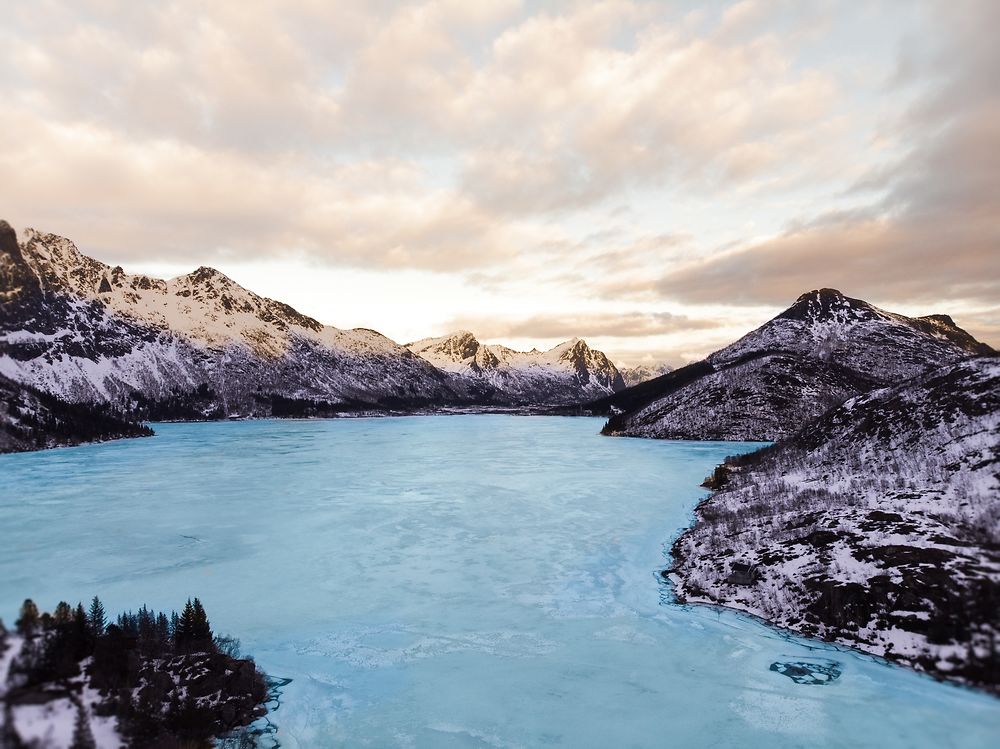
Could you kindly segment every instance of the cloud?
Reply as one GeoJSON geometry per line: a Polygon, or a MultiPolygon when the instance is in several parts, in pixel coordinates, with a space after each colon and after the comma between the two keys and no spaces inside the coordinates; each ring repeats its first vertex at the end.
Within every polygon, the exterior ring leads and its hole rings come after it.
{"type": "MultiPolygon", "coordinates": [[[[360,4],[300,2],[214,3],[209,7],[181,0],[150,6],[96,0],[70,4],[23,6],[11,13],[0,35],[0,84],[9,134],[0,144],[0,195],[15,221],[40,223],[89,241],[114,258],[155,251],[176,262],[198,253],[204,262],[224,253],[303,253],[330,263],[462,269],[498,263],[560,237],[550,224],[560,212],[579,211],[607,200],[630,200],[630,190],[681,183],[687,191],[721,189],[755,180],[814,172],[840,142],[826,122],[843,96],[835,74],[797,65],[797,43],[760,30],[762,10],[745,3],[708,22],[661,3],[624,0],[566,4],[539,11],[514,0],[470,4],[447,0],[360,4]],[[405,190],[375,179],[346,191],[342,181],[358,163],[393,170],[406,161],[421,178],[405,190]]],[[[785,10],[782,17],[794,28],[802,14],[785,10]]]]}
{"type": "Polygon", "coordinates": [[[934,56],[941,66],[936,85],[927,90],[885,136],[907,145],[906,152],[888,167],[873,170],[856,185],[853,197],[861,199],[853,210],[824,212],[792,224],[788,230],[770,239],[688,263],[665,274],[653,287],[670,300],[701,302],[726,299],[735,304],[785,304],[807,289],[831,285],[853,295],[889,302],[940,304],[947,300],[995,306],[1000,298],[1000,127],[1000,89],[994,72],[1000,69],[1000,50],[994,42],[992,30],[1000,20],[1000,5],[983,2],[939,9],[947,43],[934,56]]]}
{"type": "Polygon", "coordinates": [[[692,319],[686,316],[663,312],[646,312],[635,311],[611,314],[541,315],[511,320],[460,318],[454,319],[451,329],[468,329],[485,339],[536,338],[565,340],[573,337],[590,338],[602,337],[623,338],[639,338],[718,327],[722,323],[714,320],[692,319]]]}
{"type": "MultiPolygon", "coordinates": [[[[919,302],[992,314],[998,294],[998,49],[991,32],[1000,25],[1000,5],[984,0],[934,5],[770,2],[720,2],[689,12],[682,4],[643,0],[550,3],[444,0],[337,2],[306,0],[133,3],[116,0],[16,4],[0,29],[0,210],[10,221],[68,235],[103,261],[198,265],[293,258],[329,269],[418,270],[442,274],[485,295],[519,300],[497,314],[514,334],[527,333],[527,323],[555,336],[616,335],[662,350],[675,322],[649,311],[668,307],[690,323],[716,314],[697,305],[785,305],[804,289],[830,284],[879,302],[919,302]],[[610,300],[635,310],[603,324],[597,319],[610,300]]],[[[440,310],[432,320],[484,316],[474,309],[440,310]]],[[[700,350],[704,335],[692,334],[690,351],[700,350]]]]}
{"type": "Polygon", "coordinates": [[[470,268],[501,261],[535,236],[511,222],[501,222],[450,189],[431,186],[421,165],[393,160],[355,162],[317,174],[296,159],[261,162],[238,153],[210,151],[172,140],[134,141],[98,126],[54,126],[33,114],[8,108],[4,116],[11,133],[0,150],[0,173],[12,176],[5,184],[2,206],[22,223],[69,236],[108,261],[148,260],[151,256],[175,262],[200,263],[235,256],[244,260],[285,255],[303,255],[342,265],[441,269],[470,268]]]}
{"type": "Polygon", "coordinates": [[[796,69],[794,45],[769,34],[729,44],[713,34],[687,32],[675,19],[649,13],[651,5],[604,3],[562,16],[539,16],[508,30],[494,42],[492,57],[462,96],[458,122],[467,111],[476,113],[474,133],[490,138],[465,158],[462,187],[491,210],[512,214],[564,210],[594,203],[627,188],[682,180],[687,188],[709,193],[774,172],[784,173],[809,164],[817,153],[828,154],[838,144],[821,125],[835,114],[840,95],[836,78],[822,71],[796,69]]]}

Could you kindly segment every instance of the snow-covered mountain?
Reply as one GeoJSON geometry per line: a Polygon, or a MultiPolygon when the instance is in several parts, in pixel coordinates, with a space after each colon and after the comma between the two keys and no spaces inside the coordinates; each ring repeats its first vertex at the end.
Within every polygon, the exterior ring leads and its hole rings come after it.
{"type": "Polygon", "coordinates": [[[664,438],[703,439],[772,440],[794,433],[800,426],[848,398],[882,385],[899,382],[938,366],[993,351],[960,328],[946,315],[911,318],[889,312],[829,288],[803,294],[789,309],[732,344],[710,355],[706,360],[682,368],[590,405],[594,412],[611,414],[605,433],[664,438]]]}
{"type": "Polygon", "coordinates": [[[206,267],[168,281],[123,272],[82,255],[70,240],[28,229],[19,244],[9,224],[0,224],[0,291],[4,296],[0,327],[0,372],[72,401],[109,402],[128,409],[135,401],[176,404],[164,415],[193,416],[198,409],[229,414],[271,414],[275,398],[349,406],[361,404],[403,406],[442,402],[459,397],[447,386],[444,376],[420,358],[376,332],[363,329],[343,330],[323,325],[284,304],[253,294],[218,272],[206,267]]]}
{"type": "Polygon", "coordinates": [[[0,453],[25,451],[58,446],[63,446],[128,437],[149,436],[153,432],[141,425],[124,421],[108,413],[100,405],[76,404],[67,403],[52,395],[37,390],[0,375],[0,453]]]}
{"type": "Polygon", "coordinates": [[[497,346],[486,347],[465,366],[460,355],[436,353],[429,339],[417,353],[370,329],[344,330],[322,324],[285,304],[255,294],[207,266],[171,280],[129,274],[83,255],[69,239],[28,229],[20,242],[9,224],[0,221],[0,373],[72,402],[101,403],[146,418],[200,418],[239,415],[322,415],[355,410],[449,406],[570,404],[601,397],[625,386],[617,371],[604,355],[576,339],[547,352],[522,354],[497,346]]]}
{"type": "Polygon", "coordinates": [[[631,387],[637,385],[673,371],[674,368],[666,364],[641,364],[633,367],[626,367],[619,370],[627,387],[631,387]]]}
{"type": "Polygon", "coordinates": [[[407,348],[462,384],[459,389],[477,391],[491,402],[499,404],[566,404],[599,398],[624,389],[625,384],[618,370],[605,354],[589,347],[585,341],[575,338],[546,351],[519,352],[501,345],[484,345],[469,331],[460,331],[447,336],[424,339],[407,344],[407,348]]]}
{"type": "Polygon", "coordinates": [[[982,356],[945,366],[901,384],[854,397],[773,447],[729,462],[718,470],[711,483],[722,488],[698,507],[696,523],[673,546],[675,591],[682,600],[718,603],[752,612],[782,626],[843,643],[920,668],[941,677],[976,684],[1000,692],[1000,356],[982,356]]]}

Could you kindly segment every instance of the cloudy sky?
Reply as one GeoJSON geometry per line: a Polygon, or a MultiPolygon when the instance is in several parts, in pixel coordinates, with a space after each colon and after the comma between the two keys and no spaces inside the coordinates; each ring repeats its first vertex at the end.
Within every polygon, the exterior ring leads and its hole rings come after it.
{"type": "Polygon", "coordinates": [[[292,0],[216,2],[109,0],[36,1],[6,4],[0,34],[0,215],[19,228],[30,226],[68,236],[90,255],[133,271],[169,276],[212,264],[246,286],[338,327],[372,326],[400,342],[468,327],[484,339],[530,348],[580,335],[622,363],[695,359],[763,322],[807,290],[826,285],[908,314],[945,313],[996,347],[1000,340],[1000,1],[745,0],[741,2],[442,0],[423,2],[292,0]]]}

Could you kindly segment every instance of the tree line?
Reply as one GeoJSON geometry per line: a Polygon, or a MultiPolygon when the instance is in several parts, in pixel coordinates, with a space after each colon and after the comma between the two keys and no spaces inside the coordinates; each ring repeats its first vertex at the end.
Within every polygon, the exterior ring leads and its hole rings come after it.
{"type": "MultiPolygon", "coordinates": [[[[214,635],[205,609],[198,598],[189,599],[179,613],[152,610],[146,606],[109,617],[103,604],[96,595],[87,607],[60,602],[52,612],[42,612],[31,598],[24,601],[13,630],[20,639],[20,649],[11,662],[5,699],[11,704],[31,704],[42,697],[70,698],[78,708],[73,747],[90,747],[89,720],[80,696],[80,676],[102,696],[94,714],[114,715],[129,746],[171,747],[176,740],[206,740],[245,725],[263,713],[267,694],[266,680],[250,659],[240,659],[238,639],[214,635]]],[[[11,640],[0,620],[0,653],[11,640]]],[[[0,736],[0,746],[20,746],[16,736],[0,736]]]]}

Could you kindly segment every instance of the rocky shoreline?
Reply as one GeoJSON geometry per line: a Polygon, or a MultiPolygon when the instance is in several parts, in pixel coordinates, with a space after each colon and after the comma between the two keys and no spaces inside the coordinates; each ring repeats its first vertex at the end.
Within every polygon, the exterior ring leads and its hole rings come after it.
{"type": "Polygon", "coordinates": [[[1000,358],[981,357],[848,401],[791,438],[757,452],[728,460],[705,483],[716,491],[697,507],[695,521],[672,545],[673,565],[667,572],[679,602],[721,605],[752,614],[786,630],[859,649],[943,679],[1000,694],[1000,499],[996,474],[1000,463],[1000,358]]]}

